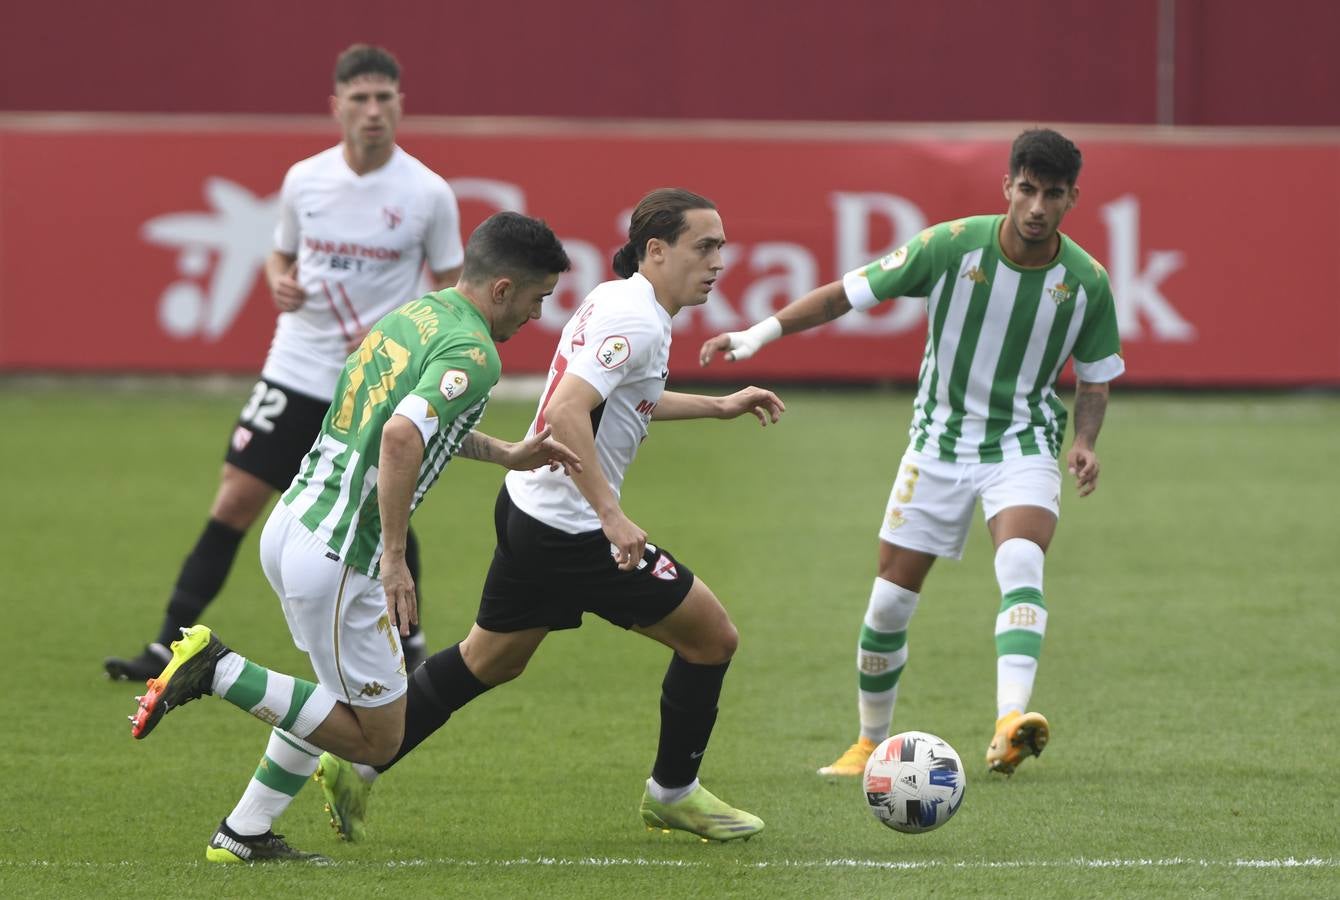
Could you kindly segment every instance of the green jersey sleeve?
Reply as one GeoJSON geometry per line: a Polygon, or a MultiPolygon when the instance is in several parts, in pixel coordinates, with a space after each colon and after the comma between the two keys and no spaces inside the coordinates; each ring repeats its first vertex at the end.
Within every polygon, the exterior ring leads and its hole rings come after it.
{"type": "Polygon", "coordinates": [[[491,341],[472,341],[466,338],[446,345],[426,362],[416,385],[396,408],[396,413],[408,418],[418,426],[426,444],[435,433],[448,433],[459,420],[473,417],[498,381],[501,373],[500,361],[491,341]]]}
{"type": "Polygon", "coordinates": [[[947,261],[948,239],[941,233],[949,226],[937,225],[922,232],[906,244],[880,259],[846,274],[843,279],[844,291],[854,310],[868,309],[885,300],[903,296],[923,297],[930,294],[947,261]]]}
{"type": "Polygon", "coordinates": [[[1125,368],[1122,356],[1114,300],[1106,273],[1095,263],[1096,276],[1090,283],[1083,286],[1087,295],[1082,323],[1072,351],[1076,377],[1087,382],[1100,383],[1111,381],[1123,373],[1125,368]]]}

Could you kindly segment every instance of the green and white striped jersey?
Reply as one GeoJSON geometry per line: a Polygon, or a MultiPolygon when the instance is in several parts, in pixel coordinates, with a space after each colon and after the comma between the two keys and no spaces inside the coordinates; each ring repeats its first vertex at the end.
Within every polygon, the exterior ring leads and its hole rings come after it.
{"type": "Polygon", "coordinates": [[[500,361],[486,322],[472,303],[452,288],[411,301],[381,319],[346,362],[319,436],[282,501],[342,562],[375,578],[383,548],[376,486],[382,427],[397,413],[415,422],[424,438],[425,452],[411,506],[412,512],[483,415],[490,391],[501,376],[500,361]]]}
{"type": "Polygon", "coordinates": [[[1045,267],[1019,267],[1003,255],[998,236],[1004,215],[973,217],[932,226],[895,252],[843,277],[844,292],[854,309],[868,309],[879,302],[901,296],[928,297],[928,330],[910,432],[912,449],[946,461],[986,462],[1044,453],[1059,457],[1067,419],[1067,410],[1053,388],[1065,361],[1073,354],[1078,379],[1106,383],[1124,372],[1112,293],[1103,267],[1063,233],[1058,256],[1045,267]]]}

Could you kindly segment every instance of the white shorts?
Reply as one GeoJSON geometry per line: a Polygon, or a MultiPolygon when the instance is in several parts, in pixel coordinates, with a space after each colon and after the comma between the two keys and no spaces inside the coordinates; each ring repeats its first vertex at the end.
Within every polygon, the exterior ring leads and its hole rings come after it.
{"type": "Polygon", "coordinates": [[[904,455],[892,489],[879,534],[881,540],[900,547],[955,559],[961,559],[976,502],[980,498],[987,522],[1005,508],[1017,506],[1043,507],[1059,518],[1060,473],[1056,460],[1047,454],[1013,458],[993,463],[966,463],[946,462],[909,449],[904,455]]]}
{"type": "Polygon", "coordinates": [[[404,695],[407,689],[404,658],[397,629],[391,627],[381,582],[332,559],[328,548],[310,532],[283,502],[278,502],[266,522],[260,538],[260,558],[265,575],[279,597],[296,646],[308,654],[320,684],[344,702],[359,707],[380,707],[404,695]]]}

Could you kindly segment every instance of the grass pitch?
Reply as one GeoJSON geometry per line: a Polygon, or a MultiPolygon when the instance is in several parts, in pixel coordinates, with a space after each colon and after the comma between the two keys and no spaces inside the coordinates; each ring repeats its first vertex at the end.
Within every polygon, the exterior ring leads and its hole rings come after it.
{"type": "MultiPolygon", "coordinates": [[[[952,742],[970,768],[966,801],[954,820],[935,833],[905,837],[882,828],[866,810],[857,784],[814,775],[856,736],[854,645],[874,566],[875,533],[905,437],[911,398],[904,393],[783,391],[790,412],[775,430],[746,422],[656,423],[625,488],[625,507],[651,538],[679,555],[723,598],[742,634],[702,779],[722,797],[764,817],[768,830],[748,843],[715,845],[644,831],[635,809],[655,748],[658,690],[668,651],[596,620],[547,640],[524,677],[477,700],[377,785],[366,844],[339,845],[328,830],[317,790],[307,789],[277,826],[297,846],[334,856],[335,867],[218,867],[203,862],[204,844],[238,797],[264,747],[265,727],[210,697],[174,714],[143,744],[128,737],[134,687],[101,679],[101,657],[134,652],[154,633],[177,568],[204,521],[225,439],[244,395],[0,385],[5,613],[0,645],[10,690],[0,842],[0,895],[16,896],[856,897],[914,893],[947,896],[1338,895],[1340,888],[1337,686],[1340,681],[1340,478],[1340,400],[1334,397],[1115,396],[1100,446],[1104,469],[1098,493],[1081,502],[1068,484],[1044,587],[1051,616],[1034,704],[1052,720],[1053,743],[1009,780],[986,777],[981,761],[994,720],[993,622],[998,600],[984,527],[978,522],[963,563],[938,563],[914,623],[895,728],[932,731],[952,742]]],[[[424,625],[435,649],[466,634],[492,547],[491,506],[502,472],[464,459],[451,465],[415,520],[425,548],[424,625]]],[[[307,675],[257,563],[253,531],[225,590],[204,619],[232,646],[268,666],[307,675]]],[[[532,402],[491,405],[484,430],[514,438],[531,417],[532,402]]]]}

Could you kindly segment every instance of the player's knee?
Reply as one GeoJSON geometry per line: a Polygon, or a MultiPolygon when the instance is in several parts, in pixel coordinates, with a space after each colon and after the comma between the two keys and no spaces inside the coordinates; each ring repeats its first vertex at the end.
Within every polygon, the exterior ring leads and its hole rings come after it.
{"type": "Polygon", "coordinates": [[[717,624],[695,642],[693,647],[678,650],[681,656],[689,662],[702,665],[719,665],[730,661],[738,648],[739,642],[738,630],[729,619],[725,618],[723,622],[717,624]]]}
{"type": "Polygon", "coordinates": [[[1023,538],[1011,538],[1002,542],[997,549],[995,557],[995,570],[1002,593],[1023,587],[1042,588],[1045,555],[1043,550],[1036,542],[1023,538]]]}
{"type": "Polygon", "coordinates": [[[364,734],[367,743],[365,764],[374,766],[383,765],[391,761],[398,752],[403,739],[403,721],[392,727],[378,730],[370,734],[364,734]]]}
{"type": "Polygon", "coordinates": [[[906,630],[918,604],[919,594],[898,585],[884,578],[877,578],[873,585],[864,621],[872,630],[884,633],[898,633],[906,630]]]}
{"type": "Polygon", "coordinates": [[[234,467],[225,465],[220,485],[210,510],[210,517],[238,531],[246,531],[253,524],[268,503],[274,490],[269,484],[252,475],[234,467]]]}

